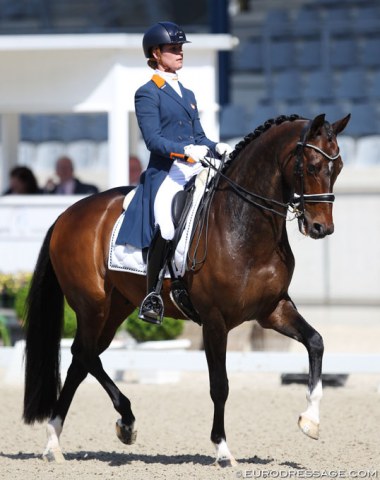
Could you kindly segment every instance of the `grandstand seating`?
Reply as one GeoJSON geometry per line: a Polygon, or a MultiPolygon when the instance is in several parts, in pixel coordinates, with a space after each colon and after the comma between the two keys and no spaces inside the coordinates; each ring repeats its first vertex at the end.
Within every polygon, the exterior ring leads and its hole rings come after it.
{"type": "Polygon", "coordinates": [[[318,37],[320,33],[320,28],[322,17],[321,12],[316,10],[309,7],[309,5],[305,5],[303,8],[302,5],[297,12],[292,25],[292,30],[296,36],[307,37],[313,36],[318,37]]]}
{"type": "Polygon", "coordinates": [[[379,34],[380,28],[380,8],[378,4],[374,5],[370,5],[362,4],[362,2],[357,2],[358,9],[354,18],[353,19],[353,24],[352,24],[354,31],[357,35],[360,34],[379,34]]]}
{"type": "Polygon", "coordinates": [[[358,62],[358,43],[353,38],[349,38],[345,37],[341,38],[332,38],[330,42],[329,63],[329,67],[332,69],[337,69],[352,68],[356,66],[358,62]]]}
{"type": "Polygon", "coordinates": [[[269,102],[267,103],[260,103],[256,106],[248,117],[248,131],[253,131],[257,127],[263,124],[267,120],[271,118],[276,118],[280,114],[279,109],[277,104],[273,102],[269,102]]]}
{"type": "Polygon", "coordinates": [[[345,130],[345,134],[355,136],[353,137],[358,137],[370,135],[375,135],[379,133],[379,115],[378,111],[376,107],[373,103],[364,102],[362,103],[352,104],[350,108],[351,119],[345,130]]]}
{"type": "Polygon", "coordinates": [[[308,74],[304,86],[302,94],[303,98],[313,101],[325,102],[334,100],[334,81],[333,77],[330,72],[323,70],[314,70],[308,74]]]}
{"type": "Polygon", "coordinates": [[[222,108],[220,114],[220,139],[225,140],[231,138],[242,136],[247,133],[247,119],[246,117],[247,113],[244,106],[236,105],[227,105],[222,108]]]}
{"type": "Polygon", "coordinates": [[[264,54],[263,43],[261,38],[251,38],[240,42],[232,59],[233,61],[233,70],[238,72],[245,71],[249,71],[254,72],[263,70],[264,60],[263,56],[264,54]]]}
{"type": "MultiPolygon", "coordinates": [[[[224,140],[242,137],[267,120],[282,114],[296,113],[309,118],[320,113],[325,113],[328,120],[333,122],[351,111],[353,117],[340,141],[346,165],[375,165],[380,164],[377,160],[368,161],[370,150],[375,151],[376,142],[362,142],[363,137],[373,138],[380,133],[380,6],[378,0],[309,0],[286,3],[272,3],[282,7],[276,8],[259,1],[261,12],[255,10],[256,2],[251,0],[253,25],[247,28],[246,11],[239,31],[235,18],[231,18],[232,33],[240,38],[240,43],[231,55],[231,75],[244,77],[246,86],[251,76],[254,102],[249,107],[240,100],[222,107],[220,114],[220,137],[224,140]]],[[[43,142],[52,142],[45,150],[56,153],[63,144],[77,155],[82,166],[87,165],[86,155],[99,165],[103,165],[107,150],[107,115],[88,115],[44,116],[26,115],[21,118],[21,135],[23,142],[20,148],[20,157],[26,160],[34,156],[45,169],[47,154],[39,145],[43,142]]],[[[9,0],[8,18],[15,18],[16,4],[9,0]]]]}
{"type": "Polygon", "coordinates": [[[373,74],[373,75],[369,85],[368,92],[369,98],[376,102],[380,100],[380,69],[373,74]]]}
{"type": "Polygon", "coordinates": [[[312,38],[308,39],[304,39],[299,47],[298,53],[296,57],[296,64],[299,69],[303,70],[307,70],[318,69],[323,63],[323,53],[322,42],[318,39],[312,38]]]}
{"type": "MultiPolygon", "coordinates": [[[[380,54],[379,56],[380,48],[380,37],[367,37],[364,41],[361,48],[359,56],[359,62],[362,67],[373,68],[380,68],[380,54]]],[[[380,33],[380,27],[378,32],[380,33]]]]}
{"type": "Polygon", "coordinates": [[[340,73],[338,82],[337,82],[335,94],[336,99],[341,100],[350,100],[355,101],[364,100],[368,98],[368,79],[365,70],[360,67],[347,70],[340,73]]]}
{"type": "Polygon", "coordinates": [[[301,78],[297,71],[292,69],[277,73],[275,76],[273,81],[272,90],[272,99],[275,101],[296,101],[300,100],[301,96],[302,89],[301,78]]]}
{"type": "Polygon", "coordinates": [[[268,53],[269,54],[265,57],[270,60],[269,70],[272,71],[287,69],[295,66],[296,52],[294,41],[286,40],[281,39],[280,41],[274,40],[269,44],[268,53]]]}

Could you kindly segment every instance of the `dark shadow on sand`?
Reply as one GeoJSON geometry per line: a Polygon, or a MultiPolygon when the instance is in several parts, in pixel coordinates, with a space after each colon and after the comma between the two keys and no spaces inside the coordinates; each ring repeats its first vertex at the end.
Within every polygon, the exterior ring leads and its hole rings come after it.
{"type": "MultiPolygon", "coordinates": [[[[84,461],[100,461],[108,464],[112,466],[128,465],[134,462],[141,462],[147,464],[175,465],[186,464],[203,465],[207,466],[211,465],[215,462],[215,458],[211,456],[198,454],[173,455],[155,454],[157,455],[96,451],[79,451],[73,452],[63,453],[67,462],[84,461]]],[[[34,453],[10,453],[0,452],[0,458],[2,457],[14,460],[20,460],[41,459],[42,462],[42,456],[34,453]]],[[[254,456],[255,457],[237,459],[239,465],[245,464],[264,465],[273,462],[273,459],[264,459],[254,456]]]]}

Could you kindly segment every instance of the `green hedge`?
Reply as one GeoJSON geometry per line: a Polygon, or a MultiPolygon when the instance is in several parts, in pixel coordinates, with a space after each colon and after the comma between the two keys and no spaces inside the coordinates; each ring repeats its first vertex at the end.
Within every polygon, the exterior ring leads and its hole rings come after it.
{"type": "MultiPolygon", "coordinates": [[[[65,299],[64,312],[64,323],[62,336],[65,338],[70,338],[74,337],[76,330],[77,325],[75,312],[70,308],[65,299]]],[[[26,315],[26,300],[28,293],[30,285],[30,281],[18,290],[15,297],[15,303],[14,307],[18,318],[24,322],[26,315]]]]}
{"type": "Polygon", "coordinates": [[[128,318],[125,323],[125,329],[131,336],[139,342],[148,341],[169,340],[177,338],[182,332],[184,327],[184,320],[181,320],[168,317],[164,317],[162,325],[154,325],[139,319],[138,316],[138,309],[136,309],[128,318]]]}

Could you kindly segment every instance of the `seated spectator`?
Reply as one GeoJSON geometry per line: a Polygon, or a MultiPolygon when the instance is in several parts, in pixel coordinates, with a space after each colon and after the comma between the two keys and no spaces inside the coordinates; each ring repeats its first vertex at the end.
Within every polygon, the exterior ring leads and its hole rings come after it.
{"type": "Polygon", "coordinates": [[[38,194],[42,192],[38,185],[36,178],[31,169],[27,167],[23,166],[17,166],[10,170],[9,177],[9,187],[4,193],[4,195],[11,194],[38,194]]]}
{"type": "Polygon", "coordinates": [[[93,194],[98,192],[100,190],[95,185],[83,183],[77,178],[74,175],[74,168],[72,160],[66,156],[61,156],[56,163],[56,174],[60,180],[57,184],[51,179],[46,183],[45,190],[46,193],[61,194],[93,194]]]}
{"type": "Polygon", "coordinates": [[[133,185],[134,186],[138,184],[140,180],[140,176],[142,172],[142,168],[141,163],[138,157],[136,156],[130,156],[129,161],[129,185],[133,185]]]}

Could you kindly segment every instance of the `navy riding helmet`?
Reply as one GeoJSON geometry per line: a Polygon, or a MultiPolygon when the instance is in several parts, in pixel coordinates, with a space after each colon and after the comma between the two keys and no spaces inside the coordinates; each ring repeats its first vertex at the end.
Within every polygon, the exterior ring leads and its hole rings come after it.
{"type": "Polygon", "coordinates": [[[170,22],[164,22],[160,22],[150,27],[144,35],[143,40],[143,47],[144,53],[146,58],[150,58],[151,54],[151,49],[156,46],[166,44],[177,44],[192,43],[186,40],[186,36],[184,32],[177,24],[170,22]]]}

